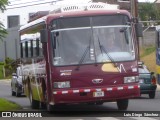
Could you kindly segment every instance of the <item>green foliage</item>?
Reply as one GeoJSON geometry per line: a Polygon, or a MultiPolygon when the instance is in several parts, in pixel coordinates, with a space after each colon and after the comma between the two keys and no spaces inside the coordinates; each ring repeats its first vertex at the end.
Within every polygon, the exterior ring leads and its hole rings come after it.
{"type": "Polygon", "coordinates": [[[6,5],[10,4],[9,3],[9,1],[7,0],[0,0],[0,9],[3,13],[4,10],[6,10],[6,5]]]}
{"type": "Polygon", "coordinates": [[[6,58],[5,61],[4,65],[5,71],[5,73],[6,77],[11,75],[12,73],[16,71],[16,67],[17,67],[16,61],[10,58],[6,58]]]}
{"type": "Polygon", "coordinates": [[[155,3],[145,2],[147,3],[143,3],[139,4],[139,16],[142,21],[156,20],[160,19],[160,13],[158,9],[159,9],[156,5],[155,3]]]}
{"type": "Polygon", "coordinates": [[[3,70],[3,66],[0,62],[0,79],[4,79],[3,70]]]}
{"type": "Polygon", "coordinates": [[[7,34],[7,33],[6,29],[5,29],[3,24],[0,22],[0,39],[2,42],[4,37],[5,38],[7,34]]]}
{"type": "Polygon", "coordinates": [[[0,62],[0,65],[4,65],[4,62],[0,62]]]}
{"type": "Polygon", "coordinates": [[[4,66],[6,69],[10,69],[11,71],[12,67],[11,65],[14,61],[14,60],[10,58],[7,57],[5,60],[5,62],[4,66]]]}
{"type": "MultiPolygon", "coordinates": [[[[3,41],[3,38],[5,38],[7,34],[7,32],[5,28],[4,27],[4,26],[0,20],[0,41],[3,41]]],[[[6,10],[6,5],[10,4],[9,3],[9,1],[7,0],[0,0],[0,11],[4,12],[2,11],[6,10]]]]}

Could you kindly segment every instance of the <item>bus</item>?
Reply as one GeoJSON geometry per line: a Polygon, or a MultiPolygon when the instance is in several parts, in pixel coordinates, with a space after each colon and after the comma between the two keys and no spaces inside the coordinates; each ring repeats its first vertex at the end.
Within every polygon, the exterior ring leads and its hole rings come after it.
{"type": "Polygon", "coordinates": [[[155,31],[156,35],[155,39],[157,39],[155,41],[156,45],[155,43],[156,49],[156,72],[157,76],[156,74],[158,84],[160,84],[160,25],[158,25],[158,27],[157,25],[155,30],[156,32],[155,31]]]}
{"type": "Polygon", "coordinates": [[[115,101],[119,110],[126,110],[128,107],[129,99],[140,96],[140,87],[138,83],[139,80],[138,75],[138,43],[137,38],[142,35],[141,29],[141,25],[132,17],[128,11],[118,9],[117,5],[114,5],[102,3],[89,3],[85,5],[65,6],[53,11],[46,15],[38,19],[30,20],[30,22],[20,28],[19,32],[20,36],[21,56],[21,66],[25,95],[29,98],[32,108],[37,109],[43,106],[46,106],[47,110],[51,111],[55,109],[55,106],[67,104],[96,104],[101,105],[105,102],[115,101]]]}

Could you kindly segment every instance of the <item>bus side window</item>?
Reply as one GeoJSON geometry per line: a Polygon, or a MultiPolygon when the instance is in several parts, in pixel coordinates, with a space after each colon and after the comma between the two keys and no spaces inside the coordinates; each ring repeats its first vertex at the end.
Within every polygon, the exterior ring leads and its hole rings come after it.
{"type": "Polygon", "coordinates": [[[39,56],[43,56],[43,51],[42,44],[39,40],[39,56]]]}
{"type": "Polygon", "coordinates": [[[31,40],[31,50],[30,48],[31,52],[31,57],[33,57],[33,40],[31,40]]]}
{"type": "Polygon", "coordinates": [[[23,58],[25,58],[25,42],[23,42],[22,45],[22,50],[23,58]]]}
{"type": "Polygon", "coordinates": [[[37,45],[35,40],[31,42],[33,43],[33,57],[36,57],[37,55],[37,49],[36,45],[37,45]]]}
{"type": "Polygon", "coordinates": [[[25,45],[25,56],[27,59],[28,55],[28,42],[26,40],[25,45]]]}
{"type": "Polygon", "coordinates": [[[21,51],[20,49],[21,53],[21,58],[23,58],[23,43],[20,43],[20,47],[21,51]]]}
{"type": "Polygon", "coordinates": [[[39,41],[40,40],[36,39],[36,56],[39,56],[39,41]]]}
{"type": "Polygon", "coordinates": [[[28,47],[28,57],[31,57],[31,41],[28,41],[28,45],[27,43],[28,47]]]}

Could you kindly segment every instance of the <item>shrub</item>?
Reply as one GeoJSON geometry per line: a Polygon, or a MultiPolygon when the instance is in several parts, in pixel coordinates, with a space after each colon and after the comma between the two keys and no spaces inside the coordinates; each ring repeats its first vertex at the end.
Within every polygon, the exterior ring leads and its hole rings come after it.
{"type": "Polygon", "coordinates": [[[14,72],[15,72],[17,66],[16,63],[15,65],[16,61],[12,59],[7,57],[5,60],[4,66],[5,70],[5,73],[6,77],[9,76],[14,72]]]}

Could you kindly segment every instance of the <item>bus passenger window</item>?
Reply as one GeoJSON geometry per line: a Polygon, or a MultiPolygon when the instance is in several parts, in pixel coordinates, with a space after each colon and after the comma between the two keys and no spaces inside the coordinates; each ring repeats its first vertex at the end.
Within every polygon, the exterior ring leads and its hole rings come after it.
{"type": "Polygon", "coordinates": [[[39,56],[39,40],[36,39],[36,56],[39,56]]]}
{"type": "Polygon", "coordinates": [[[28,42],[25,42],[25,56],[27,59],[28,55],[28,42]]]}
{"type": "Polygon", "coordinates": [[[39,40],[39,56],[43,56],[43,53],[42,44],[39,40]]]}
{"type": "Polygon", "coordinates": [[[36,48],[37,45],[35,40],[31,43],[33,43],[33,57],[36,57],[37,55],[37,46],[36,48]]]}
{"type": "Polygon", "coordinates": [[[23,58],[23,47],[22,43],[20,43],[20,47],[21,51],[20,49],[21,53],[21,58],[23,58]]]}
{"type": "Polygon", "coordinates": [[[23,41],[22,46],[23,58],[25,58],[25,41],[24,43],[23,41]]]}
{"type": "Polygon", "coordinates": [[[33,57],[33,40],[31,40],[31,57],[33,57]]]}
{"type": "Polygon", "coordinates": [[[28,41],[28,57],[31,57],[31,41],[28,41]]]}

